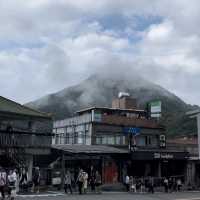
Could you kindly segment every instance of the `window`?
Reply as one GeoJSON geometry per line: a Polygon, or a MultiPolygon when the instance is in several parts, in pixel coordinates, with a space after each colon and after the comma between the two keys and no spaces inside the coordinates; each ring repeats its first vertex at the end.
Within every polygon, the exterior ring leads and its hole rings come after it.
{"type": "Polygon", "coordinates": [[[96,144],[101,144],[102,142],[102,138],[100,137],[96,137],[96,144]]]}
{"type": "Polygon", "coordinates": [[[103,137],[102,138],[102,144],[107,144],[107,137],[105,136],[103,137]]]}
{"type": "Polygon", "coordinates": [[[78,139],[77,143],[79,144],[83,144],[84,140],[83,135],[84,137],[83,132],[78,132],[78,139]]]}
{"type": "Polygon", "coordinates": [[[115,144],[115,140],[114,136],[109,136],[107,139],[107,144],[115,145],[113,144],[115,144]]]}
{"type": "Polygon", "coordinates": [[[78,143],[78,132],[75,132],[74,135],[74,139],[73,143],[76,144],[78,143]]]}
{"type": "Polygon", "coordinates": [[[60,138],[59,134],[56,134],[55,137],[55,144],[60,144],[60,138]]]}
{"type": "Polygon", "coordinates": [[[120,145],[121,136],[120,138],[120,136],[116,136],[115,139],[115,143],[116,145],[120,145]]]}
{"type": "Polygon", "coordinates": [[[126,137],[125,136],[121,136],[121,145],[125,145],[126,143],[126,137]]]}
{"type": "Polygon", "coordinates": [[[145,146],[146,144],[145,137],[144,136],[140,136],[138,137],[137,137],[136,141],[136,145],[139,146],[145,146]]]}
{"type": "Polygon", "coordinates": [[[66,133],[65,140],[65,144],[69,144],[69,133],[66,133]]]}

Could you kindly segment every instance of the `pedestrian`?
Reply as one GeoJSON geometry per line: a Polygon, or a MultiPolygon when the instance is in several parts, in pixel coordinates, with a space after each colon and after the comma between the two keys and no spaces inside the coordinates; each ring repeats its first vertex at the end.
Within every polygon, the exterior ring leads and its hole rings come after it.
{"type": "Polygon", "coordinates": [[[65,176],[64,185],[64,186],[65,193],[69,193],[67,191],[69,188],[71,195],[72,193],[72,178],[71,174],[69,170],[67,170],[67,172],[65,176]]]}
{"type": "Polygon", "coordinates": [[[86,195],[87,192],[88,182],[88,173],[87,172],[83,172],[83,191],[86,195]]]}
{"type": "Polygon", "coordinates": [[[93,192],[95,192],[95,174],[92,174],[90,178],[90,182],[89,180],[90,183],[92,193],[93,192]]]}
{"type": "Polygon", "coordinates": [[[150,191],[153,195],[154,191],[154,179],[155,178],[151,177],[149,179],[149,193],[150,191]]]}
{"type": "Polygon", "coordinates": [[[130,192],[136,192],[136,182],[134,177],[132,176],[130,176],[130,185],[129,183],[130,187],[130,192]]]}
{"type": "Polygon", "coordinates": [[[143,177],[140,179],[141,183],[141,188],[140,192],[142,193],[145,192],[145,181],[143,177]]]}
{"type": "Polygon", "coordinates": [[[94,168],[95,167],[91,166],[90,171],[89,183],[91,188],[91,191],[94,192],[95,192],[95,173],[94,168]]]}
{"type": "Polygon", "coordinates": [[[173,190],[173,180],[170,176],[169,180],[169,184],[168,182],[169,188],[169,192],[172,192],[173,190]]]}
{"type": "Polygon", "coordinates": [[[180,191],[182,186],[182,183],[180,178],[178,179],[177,180],[177,187],[178,191],[180,191]]]}
{"type": "Polygon", "coordinates": [[[125,184],[127,192],[129,191],[130,183],[130,179],[128,175],[128,173],[125,178],[125,184]]]}
{"type": "Polygon", "coordinates": [[[177,183],[176,178],[173,178],[173,191],[177,191],[177,183]]]}
{"type": "Polygon", "coordinates": [[[40,179],[40,171],[39,167],[36,167],[33,175],[33,192],[39,193],[39,189],[40,179]]]}
{"type": "Polygon", "coordinates": [[[164,188],[166,193],[168,193],[169,183],[168,179],[165,177],[163,182],[164,184],[164,188]]]}
{"type": "Polygon", "coordinates": [[[76,183],[78,184],[79,195],[80,194],[82,194],[83,186],[83,170],[81,169],[80,168],[79,172],[76,183]]]}
{"type": "Polygon", "coordinates": [[[101,183],[102,185],[101,177],[100,173],[97,171],[96,170],[95,179],[96,192],[100,194],[101,192],[101,183]]]}
{"type": "Polygon", "coordinates": [[[0,191],[2,198],[2,200],[6,199],[5,198],[5,193],[6,179],[7,174],[6,174],[5,170],[1,167],[0,168],[0,191]]]}
{"type": "Polygon", "coordinates": [[[14,199],[16,196],[16,186],[17,176],[15,171],[14,170],[10,170],[9,174],[7,178],[8,182],[8,197],[10,200],[14,200],[14,199]]]}
{"type": "Polygon", "coordinates": [[[28,187],[28,174],[25,168],[22,168],[21,174],[20,177],[20,186],[22,191],[25,192],[26,191],[27,193],[28,187]]]}

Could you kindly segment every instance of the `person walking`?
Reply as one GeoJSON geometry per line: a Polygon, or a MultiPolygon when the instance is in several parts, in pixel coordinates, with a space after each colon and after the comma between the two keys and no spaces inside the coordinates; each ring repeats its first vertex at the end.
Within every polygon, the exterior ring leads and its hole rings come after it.
{"type": "Polygon", "coordinates": [[[36,167],[34,172],[33,179],[33,192],[39,193],[39,189],[40,179],[40,171],[39,167],[36,167]]]}
{"type": "Polygon", "coordinates": [[[23,192],[27,191],[25,192],[27,192],[28,188],[28,174],[25,168],[22,168],[22,171],[20,177],[20,185],[23,192]]]}
{"type": "Polygon", "coordinates": [[[101,192],[101,183],[102,185],[101,177],[100,173],[97,171],[96,170],[95,179],[96,192],[100,194],[101,192]]]}
{"type": "Polygon", "coordinates": [[[5,198],[5,193],[6,179],[7,174],[6,174],[5,170],[1,167],[0,168],[0,191],[2,198],[2,200],[6,199],[5,198]]]}
{"type": "Polygon", "coordinates": [[[91,187],[91,191],[94,192],[95,192],[95,174],[91,174],[90,178],[89,183],[91,187]]]}
{"type": "Polygon", "coordinates": [[[177,187],[178,191],[180,191],[182,186],[182,183],[180,178],[178,179],[177,180],[177,187]]]}
{"type": "Polygon", "coordinates": [[[166,193],[168,193],[169,183],[168,179],[165,177],[164,180],[164,188],[166,193]]]}
{"type": "Polygon", "coordinates": [[[83,172],[83,191],[86,195],[87,192],[88,182],[88,173],[87,172],[83,172]]]}
{"type": "Polygon", "coordinates": [[[71,195],[72,193],[72,177],[70,171],[68,170],[65,176],[64,185],[64,186],[65,193],[69,193],[67,191],[69,188],[71,195]]]}
{"type": "Polygon", "coordinates": [[[155,178],[151,177],[149,179],[149,193],[150,191],[153,195],[154,191],[154,179],[155,178]]]}
{"type": "Polygon", "coordinates": [[[17,176],[14,170],[12,172],[12,169],[9,173],[7,180],[8,180],[8,197],[10,200],[14,200],[14,199],[16,196],[16,185],[15,185],[17,180],[17,176]]]}
{"type": "Polygon", "coordinates": [[[128,175],[128,173],[125,178],[125,184],[127,192],[129,192],[130,183],[130,179],[128,175]]]}
{"type": "Polygon", "coordinates": [[[82,194],[83,186],[83,171],[84,170],[80,169],[77,179],[77,181],[76,181],[78,185],[79,194],[81,195],[82,194]]]}

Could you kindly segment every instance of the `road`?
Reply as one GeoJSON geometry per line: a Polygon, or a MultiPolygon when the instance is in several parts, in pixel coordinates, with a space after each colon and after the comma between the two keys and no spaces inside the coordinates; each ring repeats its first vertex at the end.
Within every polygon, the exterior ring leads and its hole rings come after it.
{"type": "Polygon", "coordinates": [[[66,195],[62,193],[50,193],[46,194],[34,195],[28,196],[30,195],[20,196],[19,196],[15,199],[20,200],[68,200],[117,200],[200,200],[200,192],[189,192],[171,193],[167,194],[163,193],[147,194],[133,194],[117,192],[109,192],[111,193],[95,194],[90,194],[80,195],[76,194],[70,195],[66,195]]]}

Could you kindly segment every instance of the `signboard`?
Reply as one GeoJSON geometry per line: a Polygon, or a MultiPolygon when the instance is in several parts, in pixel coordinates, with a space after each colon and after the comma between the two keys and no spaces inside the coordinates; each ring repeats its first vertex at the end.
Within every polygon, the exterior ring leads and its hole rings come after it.
{"type": "Polygon", "coordinates": [[[157,101],[153,101],[149,103],[151,117],[153,118],[157,118],[161,117],[161,101],[159,100],[155,100],[157,101]]]}
{"type": "Polygon", "coordinates": [[[94,110],[92,110],[92,121],[95,122],[101,122],[102,121],[102,117],[101,113],[94,110]]]}
{"type": "Polygon", "coordinates": [[[160,151],[137,151],[137,150],[132,152],[132,159],[135,160],[187,160],[189,157],[189,153],[187,152],[176,152],[160,151]]]}
{"type": "Polygon", "coordinates": [[[138,127],[125,127],[123,130],[124,133],[127,134],[131,134],[135,136],[140,134],[140,128],[138,127]]]}

